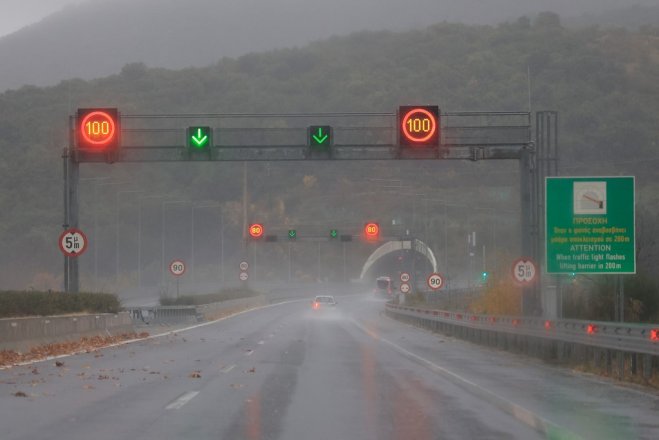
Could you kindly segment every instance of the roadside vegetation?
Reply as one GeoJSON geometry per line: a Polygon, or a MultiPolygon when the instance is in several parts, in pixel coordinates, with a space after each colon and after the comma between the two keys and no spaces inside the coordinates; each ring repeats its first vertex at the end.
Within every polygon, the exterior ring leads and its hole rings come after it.
{"type": "Polygon", "coordinates": [[[162,306],[180,305],[199,305],[236,299],[251,297],[259,295],[259,293],[250,289],[236,288],[231,288],[222,290],[216,293],[199,295],[184,295],[177,298],[164,297],[159,300],[162,306]]]}
{"type": "Polygon", "coordinates": [[[116,295],[105,293],[69,293],[30,291],[0,291],[0,318],[61,315],[77,313],[117,313],[120,309],[120,301],[116,295]]]}

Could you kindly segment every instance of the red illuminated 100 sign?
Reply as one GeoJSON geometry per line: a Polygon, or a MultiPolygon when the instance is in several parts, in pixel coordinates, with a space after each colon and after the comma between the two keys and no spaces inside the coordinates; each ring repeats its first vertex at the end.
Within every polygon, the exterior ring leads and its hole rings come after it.
{"type": "Polygon", "coordinates": [[[401,106],[399,109],[399,141],[401,146],[439,146],[439,110],[438,106],[401,106]]]}
{"type": "Polygon", "coordinates": [[[114,149],[118,146],[118,113],[116,109],[78,109],[78,121],[77,138],[78,148],[85,149],[94,149],[98,151],[108,151],[114,149]]]}

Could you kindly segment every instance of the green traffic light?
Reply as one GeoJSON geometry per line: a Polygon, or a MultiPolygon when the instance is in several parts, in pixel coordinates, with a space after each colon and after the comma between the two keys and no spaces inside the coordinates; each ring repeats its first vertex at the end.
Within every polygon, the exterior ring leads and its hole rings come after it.
{"type": "Polygon", "coordinates": [[[210,127],[189,127],[187,131],[187,137],[188,147],[195,149],[205,149],[211,145],[212,132],[210,127]]]}
{"type": "Polygon", "coordinates": [[[330,237],[333,238],[337,238],[338,236],[338,230],[336,229],[331,229],[330,232],[330,237]]]}
{"type": "Polygon", "coordinates": [[[323,150],[327,148],[332,142],[331,137],[331,126],[309,126],[309,145],[323,150]]]}
{"type": "Polygon", "coordinates": [[[288,235],[289,239],[295,239],[297,236],[297,234],[296,230],[292,229],[288,231],[288,235]]]}

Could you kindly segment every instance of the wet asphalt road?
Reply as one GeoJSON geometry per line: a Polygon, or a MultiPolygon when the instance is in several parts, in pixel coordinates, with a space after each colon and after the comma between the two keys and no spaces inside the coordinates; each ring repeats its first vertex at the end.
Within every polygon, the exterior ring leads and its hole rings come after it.
{"type": "Polygon", "coordinates": [[[337,309],[320,313],[312,310],[308,300],[269,306],[175,334],[61,359],[63,366],[56,367],[54,360],[0,371],[0,439],[27,439],[129,439],[133,440],[196,439],[375,440],[576,438],[609,439],[659,438],[659,395],[598,379],[423,331],[383,316],[384,303],[367,295],[340,297],[337,309]],[[531,428],[540,418],[550,425],[550,435],[531,428]]]}

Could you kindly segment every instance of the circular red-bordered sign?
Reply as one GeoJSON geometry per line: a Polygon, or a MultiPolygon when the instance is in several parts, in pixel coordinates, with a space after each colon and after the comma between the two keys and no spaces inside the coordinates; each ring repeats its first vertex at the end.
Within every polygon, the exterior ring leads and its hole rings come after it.
{"type": "Polygon", "coordinates": [[[431,140],[437,131],[437,120],[436,116],[425,108],[415,108],[408,111],[401,119],[401,129],[404,137],[410,142],[422,144],[431,140]],[[412,128],[408,127],[410,124],[412,128]]]}
{"type": "Polygon", "coordinates": [[[115,119],[109,112],[98,110],[86,114],[80,122],[79,128],[82,141],[91,146],[101,147],[111,143],[114,139],[116,134],[116,123],[115,119]]]}
{"type": "Polygon", "coordinates": [[[88,249],[88,239],[82,230],[75,228],[69,228],[62,232],[58,240],[59,248],[64,255],[70,257],[77,257],[83,254],[88,249]]]}
{"type": "Polygon", "coordinates": [[[432,273],[427,279],[427,286],[433,290],[437,290],[441,289],[444,285],[444,281],[442,276],[441,275],[437,273],[432,273]]]}
{"type": "Polygon", "coordinates": [[[367,240],[375,240],[379,238],[380,230],[379,224],[374,222],[371,222],[364,225],[364,234],[367,240]]]}
{"type": "Polygon", "coordinates": [[[170,263],[169,268],[169,270],[172,275],[179,277],[183,275],[185,273],[186,269],[185,263],[181,260],[174,260],[170,263]]]}
{"type": "Polygon", "coordinates": [[[249,234],[252,238],[259,238],[263,236],[264,232],[264,228],[262,224],[256,223],[250,225],[248,230],[249,234]]]}
{"type": "Polygon", "coordinates": [[[537,267],[534,261],[530,258],[526,257],[516,259],[511,268],[513,279],[516,283],[523,286],[532,284],[535,282],[537,274],[537,267]]]}

